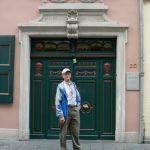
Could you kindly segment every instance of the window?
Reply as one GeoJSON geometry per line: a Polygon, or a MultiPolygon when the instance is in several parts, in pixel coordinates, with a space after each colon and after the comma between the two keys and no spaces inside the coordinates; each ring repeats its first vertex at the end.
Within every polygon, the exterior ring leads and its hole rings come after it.
{"type": "Polygon", "coordinates": [[[0,103],[12,103],[13,101],[13,88],[14,72],[14,59],[15,43],[15,36],[0,36],[0,103]]]}

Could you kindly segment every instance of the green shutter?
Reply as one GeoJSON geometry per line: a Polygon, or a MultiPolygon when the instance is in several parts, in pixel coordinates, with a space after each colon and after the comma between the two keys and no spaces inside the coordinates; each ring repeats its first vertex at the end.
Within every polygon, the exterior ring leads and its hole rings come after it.
{"type": "Polygon", "coordinates": [[[14,72],[14,58],[15,42],[15,36],[0,36],[0,103],[12,103],[13,101],[13,88],[14,72]]]}

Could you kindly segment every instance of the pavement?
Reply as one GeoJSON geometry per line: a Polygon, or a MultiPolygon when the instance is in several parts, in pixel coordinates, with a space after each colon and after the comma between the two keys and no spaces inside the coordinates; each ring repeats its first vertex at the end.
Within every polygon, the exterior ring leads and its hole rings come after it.
{"type": "MultiPolygon", "coordinates": [[[[34,140],[24,141],[6,140],[0,140],[0,150],[60,150],[59,144],[59,140],[34,140]]],[[[118,143],[114,141],[110,141],[90,140],[80,140],[81,144],[81,150],[150,150],[150,144],[142,144],[124,143],[118,143]]],[[[67,142],[67,146],[68,150],[73,150],[72,148],[72,144],[71,140],[68,140],[67,142]]]]}

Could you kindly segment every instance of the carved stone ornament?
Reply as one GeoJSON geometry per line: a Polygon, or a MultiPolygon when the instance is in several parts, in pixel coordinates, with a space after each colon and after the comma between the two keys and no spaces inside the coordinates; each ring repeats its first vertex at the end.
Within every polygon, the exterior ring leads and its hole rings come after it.
{"type": "Polygon", "coordinates": [[[79,22],[78,18],[78,14],[77,10],[70,10],[68,11],[67,20],[67,36],[69,39],[72,38],[78,38],[78,22],[79,22]]]}
{"type": "Polygon", "coordinates": [[[69,1],[67,0],[50,0],[50,2],[57,3],[63,3],[69,1]]]}
{"type": "Polygon", "coordinates": [[[96,0],[80,0],[80,2],[87,3],[92,3],[98,1],[96,0]]]}
{"type": "MultiPolygon", "coordinates": [[[[43,3],[49,3],[47,2],[58,3],[62,3],[71,2],[75,2],[75,0],[42,0],[43,3]]],[[[104,1],[102,0],[79,0],[80,2],[85,3],[89,3],[100,2],[100,3],[104,1]]]]}
{"type": "Polygon", "coordinates": [[[48,2],[57,3],[64,3],[68,1],[69,0],[42,0],[43,3],[50,3],[48,2]]]}

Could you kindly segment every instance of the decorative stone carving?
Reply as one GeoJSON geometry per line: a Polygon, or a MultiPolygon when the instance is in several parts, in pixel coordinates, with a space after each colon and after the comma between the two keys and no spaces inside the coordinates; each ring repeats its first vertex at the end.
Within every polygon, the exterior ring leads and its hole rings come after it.
{"type": "MultiPolygon", "coordinates": [[[[43,3],[47,3],[50,2],[55,3],[59,3],[72,2],[77,2],[74,0],[42,0],[43,3]]],[[[104,1],[102,0],[79,0],[80,2],[85,3],[91,3],[98,2],[102,3],[104,1]]]]}
{"type": "Polygon", "coordinates": [[[42,3],[47,3],[49,1],[47,0],[42,0],[42,3]]]}
{"type": "Polygon", "coordinates": [[[50,0],[50,2],[59,3],[63,3],[69,1],[67,0],[50,0]]]}
{"type": "Polygon", "coordinates": [[[63,3],[69,1],[67,0],[42,0],[43,3],[50,3],[48,2],[57,3],[63,3]]]}
{"type": "Polygon", "coordinates": [[[78,22],[79,22],[78,18],[78,14],[77,10],[70,10],[68,11],[67,20],[67,37],[70,38],[78,38],[78,22]]]}
{"type": "Polygon", "coordinates": [[[80,2],[87,3],[92,3],[98,1],[96,0],[80,0],[80,2]]]}

